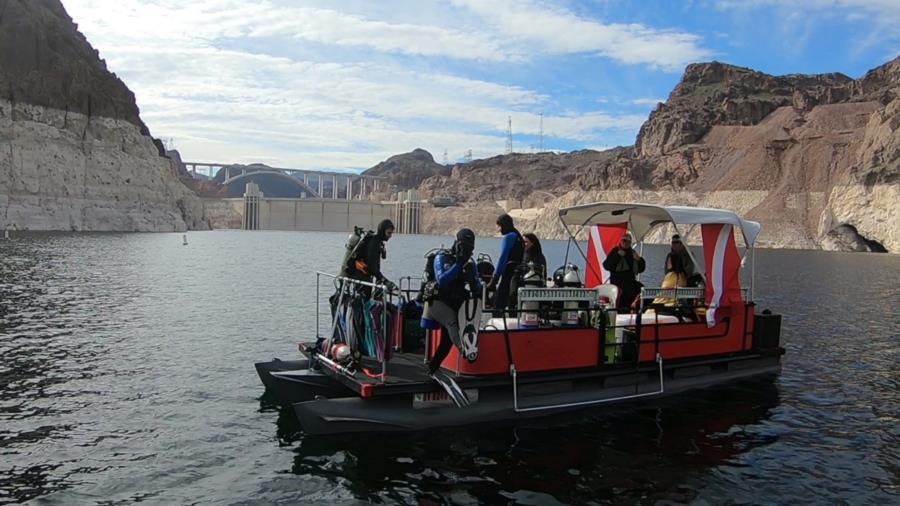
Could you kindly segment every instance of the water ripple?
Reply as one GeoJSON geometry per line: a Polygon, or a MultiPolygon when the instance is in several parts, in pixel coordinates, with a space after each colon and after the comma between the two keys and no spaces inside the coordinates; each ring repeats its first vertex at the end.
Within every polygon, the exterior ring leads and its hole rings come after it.
{"type": "MultiPolygon", "coordinates": [[[[271,404],[262,393],[251,363],[275,356],[288,357],[297,339],[313,332],[315,269],[329,270],[342,251],[341,233],[193,233],[189,247],[182,247],[180,234],[72,234],[26,236],[0,245],[0,504],[38,499],[45,504],[211,503],[216,504],[357,504],[361,502],[396,504],[676,504],[840,503],[883,504],[900,502],[900,318],[900,257],[761,251],[756,262],[758,305],[784,312],[785,372],[776,380],[738,384],[624,409],[601,409],[513,426],[491,426],[413,435],[318,437],[304,435],[292,413],[271,404]]],[[[398,237],[389,244],[388,274],[421,270],[421,252],[448,240],[434,237],[398,237]]],[[[544,246],[551,264],[562,263],[564,244],[549,242],[544,246]]],[[[664,251],[650,247],[646,255],[651,266],[661,264],[664,251]]],[[[479,239],[479,247],[495,253],[498,241],[479,239]]]]}

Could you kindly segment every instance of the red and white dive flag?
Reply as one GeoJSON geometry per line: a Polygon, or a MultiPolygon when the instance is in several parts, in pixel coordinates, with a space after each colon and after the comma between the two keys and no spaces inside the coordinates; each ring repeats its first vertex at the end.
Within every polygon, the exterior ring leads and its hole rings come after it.
{"type": "Polygon", "coordinates": [[[742,302],[740,283],[740,275],[741,259],[738,253],[734,237],[732,225],[724,224],[703,224],[701,227],[707,280],[705,298],[708,309],[706,314],[708,327],[715,326],[722,318],[730,313],[731,306],[742,302]]]}
{"type": "Polygon", "coordinates": [[[596,225],[590,228],[590,234],[587,255],[587,262],[585,278],[585,288],[593,288],[608,281],[609,277],[609,272],[604,269],[602,265],[608,254],[619,242],[621,238],[627,231],[627,223],[620,224],[600,225],[596,225]]]}

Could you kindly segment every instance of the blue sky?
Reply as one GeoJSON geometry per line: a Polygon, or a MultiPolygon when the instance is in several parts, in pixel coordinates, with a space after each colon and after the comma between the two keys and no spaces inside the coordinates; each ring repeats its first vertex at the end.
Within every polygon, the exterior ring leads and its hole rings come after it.
{"type": "Polygon", "coordinates": [[[900,0],[709,0],[705,1],[533,0],[264,1],[220,0],[62,0],[69,13],[108,64],[136,94],[143,118],[155,136],[169,140],[189,162],[261,162],[276,166],[315,169],[365,169],[394,154],[424,147],[439,160],[459,161],[469,149],[476,158],[496,155],[505,151],[507,118],[511,116],[515,152],[537,150],[542,113],[545,150],[601,149],[633,143],[637,131],[658,100],[665,100],[688,63],[717,60],[774,74],[841,72],[855,78],[900,54],[900,0]]]}

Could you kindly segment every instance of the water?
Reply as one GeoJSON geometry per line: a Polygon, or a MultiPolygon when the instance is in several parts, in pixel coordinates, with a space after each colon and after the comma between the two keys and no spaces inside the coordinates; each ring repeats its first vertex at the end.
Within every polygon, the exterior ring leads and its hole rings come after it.
{"type": "MultiPolygon", "coordinates": [[[[189,233],[190,246],[182,246],[181,234],[98,234],[33,236],[0,243],[0,503],[34,500],[42,504],[131,503],[185,504],[310,503],[506,504],[667,503],[820,503],[883,504],[900,502],[900,257],[789,251],[758,252],[756,290],[760,306],[784,312],[785,372],[775,381],[746,383],[652,402],[638,408],[598,409],[517,426],[481,427],[412,435],[321,437],[304,436],[291,414],[259,400],[263,390],[251,364],[277,356],[291,359],[297,339],[312,333],[316,269],[335,271],[345,236],[339,234],[257,232],[189,233]]],[[[390,242],[386,271],[393,276],[421,272],[423,251],[449,238],[399,236],[390,242]]],[[[550,266],[561,265],[565,243],[545,243],[550,266]]],[[[656,280],[665,250],[652,247],[645,253],[656,280]]],[[[478,249],[496,254],[497,240],[479,240],[478,249]]]]}

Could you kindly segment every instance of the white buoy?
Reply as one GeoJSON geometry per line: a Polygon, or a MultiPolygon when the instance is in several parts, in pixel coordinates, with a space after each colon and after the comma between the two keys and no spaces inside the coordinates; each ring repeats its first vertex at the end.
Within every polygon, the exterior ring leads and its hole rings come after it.
{"type": "Polygon", "coordinates": [[[188,242],[186,234],[183,234],[183,245],[188,245],[188,242]]]}
{"type": "Polygon", "coordinates": [[[5,229],[4,233],[4,237],[5,239],[9,239],[10,237],[9,229],[5,229]]]}

